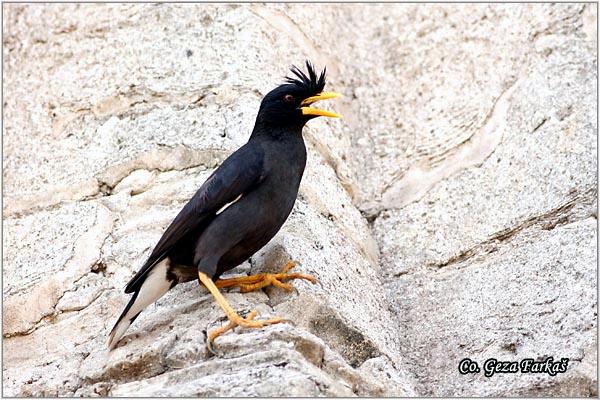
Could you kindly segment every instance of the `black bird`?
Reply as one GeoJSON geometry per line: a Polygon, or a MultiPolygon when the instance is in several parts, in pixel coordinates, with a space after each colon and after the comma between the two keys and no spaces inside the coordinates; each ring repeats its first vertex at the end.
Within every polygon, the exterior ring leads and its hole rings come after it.
{"type": "Polygon", "coordinates": [[[219,335],[237,326],[256,328],[285,321],[280,318],[265,320],[253,320],[256,315],[254,310],[245,318],[240,317],[227,302],[217,288],[239,286],[243,293],[271,285],[275,285],[291,291],[291,286],[285,282],[294,279],[305,279],[315,283],[315,277],[298,273],[287,273],[295,265],[292,261],[278,274],[261,274],[247,277],[218,280],[223,273],[241,264],[270,241],[279,230],[289,215],[295,202],[306,162],[306,150],[302,134],[303,127],[309,120],[318,116],[341,117],[337,114],[309,106],[316,101],[338,97],[336,93],[324,91],[326,69],[318,77],[313,66],[307,61],[308,75],[296,67],[292,67],[292,77],[286,77],[286,82],[268,93],[262,100],[253,131],[248,142],[227,158],[212,174],[183,208],[166,230],[143,266],[126,286],[125,292],[133,295],[110,333],[108,343],[109,349],[113,349],[131,324],[145,308],[179,283],[197,279],[210,291],[229,319],[228,324],[208,334],[207,346],[219,335]]]}

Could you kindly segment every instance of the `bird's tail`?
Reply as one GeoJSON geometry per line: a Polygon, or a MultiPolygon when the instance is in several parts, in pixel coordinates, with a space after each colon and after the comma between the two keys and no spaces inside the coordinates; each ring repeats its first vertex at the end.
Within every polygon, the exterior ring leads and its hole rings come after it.
{"type": "Polygon", "coordinates": [[[111,331],[107,343],[109,350],[115,348],[118,342],[132,323],[145,308],[160,298],[171,288],[178,282],[168,276],[169,260],[167,257],[166,259],[155,265],[152,269],[146,276],[144,281],[140,288],[136,291],[123,311],[111,331]]]}

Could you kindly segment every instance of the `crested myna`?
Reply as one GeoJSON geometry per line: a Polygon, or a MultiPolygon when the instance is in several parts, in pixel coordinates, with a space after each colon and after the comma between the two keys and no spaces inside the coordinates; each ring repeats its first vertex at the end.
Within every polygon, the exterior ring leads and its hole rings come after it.
{"type": "Polygon", "coordinates": [[[126,286],[125,292],[133,295],[110,333],[108,343],[109,349],[114,348],[127,329],[143,310],[177,284],[198,278],[214,297],[229,319],[229,324],[208,333],[207,346],[219,335],[236,326],[256,328],[285,321],[280,318],[261,320],[254,319],[257,312],[253,311],[245,318],[240,317],[217,289],[238,285],[243,293],[273,284],[291,291],[291,286],[285,282],[294,279],[305,279],[315,283],[315,277],[298,273],[287,273],[295,264],[289,263],[280,274],[261,274],[252,276],[219,280],[223,273],[241,264],[269,242],[284,224],[294,205],[306,162],[306,149],[302,134],[303,126],[317,116],[340,117],[334,113],[310,107],[316,101],[337,97],[337,93],[323,92],[325,84],[325,70],[318,76],[311,64],[307,62],[308,75],[296,67],[292,68],[293,77],[287,77],[286,82],[268,93],[261,103],[253,130],[248,142],[228,157],[211,175],[169,225],[143,266],[126,286]]]}

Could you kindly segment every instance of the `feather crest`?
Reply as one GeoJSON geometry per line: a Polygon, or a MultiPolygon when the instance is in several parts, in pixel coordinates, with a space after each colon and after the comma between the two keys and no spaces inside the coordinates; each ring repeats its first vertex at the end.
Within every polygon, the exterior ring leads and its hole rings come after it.
{"type": "Polygon", "coordinates": [[[325,86],[326,67],[325,67],[318,78],[314,67],[311,62],[307,60],[306,64],[308,75],[301,70],[297,66],[293,65],[291,71],[295,77],[286,76],[285,81],[300,87],[309,92],[314,94],[321,93],[325,86]]]}

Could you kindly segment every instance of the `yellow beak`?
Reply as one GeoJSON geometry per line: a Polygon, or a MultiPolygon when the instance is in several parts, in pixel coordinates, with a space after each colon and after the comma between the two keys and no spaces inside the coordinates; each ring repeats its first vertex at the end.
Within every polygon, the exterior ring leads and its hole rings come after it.
{"type": "Polygon", "coordinates": [[[332,92],[323,92],[317,95],[309,97],[302,101],[300,109],[302,110],[303,115],[309,115],[322,116],[336,118],[341,118],[341,115],[336,113],[310,107],[307,106],[319,100],[324,100],[338,97],[342,96],[340,94],[332,92]]]}

